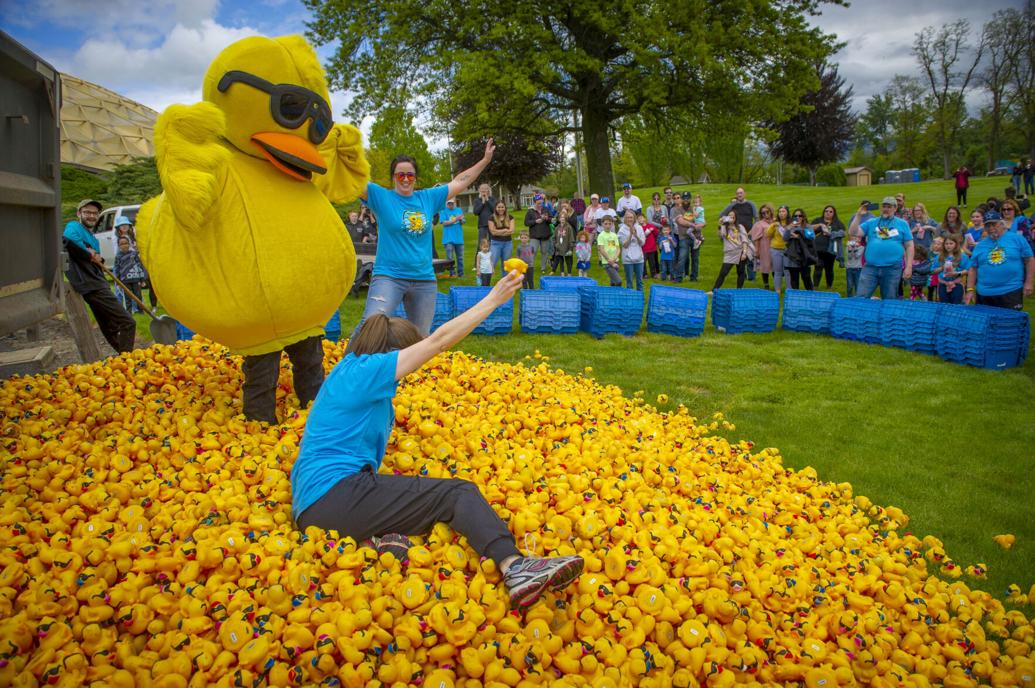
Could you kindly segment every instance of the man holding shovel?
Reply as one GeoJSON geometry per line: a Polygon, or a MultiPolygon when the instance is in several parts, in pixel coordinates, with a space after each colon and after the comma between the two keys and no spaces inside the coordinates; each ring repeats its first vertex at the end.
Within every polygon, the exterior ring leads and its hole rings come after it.
{"type": "Polygon", "coordinates": [[[85,199],[78,204],[76,213],[77,219],[69,222],[63,232],[64,247],[69,257],[68,268],[65,274],[71,286],[89,306],[105,338],[114,350],[120,353],[134,350],[136,326],[135,321],[113,294],[105,278],[99,243],[92,230],[96,227],[102,207],[100,203],[91,199],[85,199]]]}

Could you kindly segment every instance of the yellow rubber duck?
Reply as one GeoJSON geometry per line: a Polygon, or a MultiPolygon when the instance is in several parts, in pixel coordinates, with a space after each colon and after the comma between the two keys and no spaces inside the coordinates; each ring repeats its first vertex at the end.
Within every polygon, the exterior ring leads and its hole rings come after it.
{"type": "Polygon", "coordinates": [[[356,198],[370,177],[359,131],[350,125],[333,124],[325,75],[311,46],[300,36],[250,37],[227,46],[211,63],[203,81],[203,103],[169,106],[155,125],[156,160],[164,192],[143,205],[137,222],[141,256],[166,309],[186,326],[242,355],[264,355],[318,334],[344,298],[355,277],[355,252],[341,220],[331,204],[356,198]]]}

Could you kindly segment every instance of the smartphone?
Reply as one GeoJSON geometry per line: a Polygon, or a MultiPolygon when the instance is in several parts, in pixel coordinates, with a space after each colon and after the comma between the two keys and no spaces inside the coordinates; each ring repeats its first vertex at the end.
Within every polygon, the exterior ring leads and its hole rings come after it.
{"type": "Polygon", "coordinates": [[[872,211],[878,210],[881,206],[877,203],[873,202],[867,205],[867,210],[872,211]]]}

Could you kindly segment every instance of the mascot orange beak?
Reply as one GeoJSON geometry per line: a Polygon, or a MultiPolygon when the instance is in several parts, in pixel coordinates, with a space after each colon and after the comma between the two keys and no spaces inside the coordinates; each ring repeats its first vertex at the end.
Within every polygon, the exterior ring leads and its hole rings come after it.
{"type": "Polygon", "coordinates": [[[264,155],[278,170],[299,181],[311,181],[313,173],[323,174],[327,172],[326,164],[315,147],[308,141],[295,135],[278,132],[261,132],[253,135],[251,139],[264,155]]]}

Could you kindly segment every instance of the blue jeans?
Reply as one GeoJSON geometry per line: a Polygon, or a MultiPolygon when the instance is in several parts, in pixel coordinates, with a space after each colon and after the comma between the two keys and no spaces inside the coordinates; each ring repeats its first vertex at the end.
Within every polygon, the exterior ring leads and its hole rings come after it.
{"type": "Polygon", "coordinates": [[[540,273],[543,274],[546,272],[551,251],[551,239],[537,239],[533,238],[529,240],[533,250],[533,256],[531,266],[535,267],[536,257],[538,254],[540,273]]]}
{"type": "Polygon", "coordinates": [[[862,268],[846,268],[846,297],[852,297],[856,295],[858,291],[859,279],[862,268]]]}
{"type": "Polygon", "coordinates": [[[380,313],[391,317],[401,302],[405,308],[407,319],[414,324],[423,336],[428,336],[434,317],[437,295],[437,281],[399,279],[381,275],[372,277],[363,315],[351,336],[356,335],[364,322],[369,316],[380,313]]]}
{"type": "Polygon", "coordinates": [[[632,289],[634,288],[639,291],[643,291],[643,285],[644,263],[641,262],[637,263],[625,263],[624,267],[626,288],[632,289]],[[633,281],[635,276],[635,288],[633,281]]]}
{"type": "Polygon", "coordinates": [[[685,276],[685,272],[688,260],[690,255],[692,239],[689,237],[679,237],[677,254],[674,265],[675,271],[675,277],[676,281],[681,281],[685,276]]]}
{"type": "Polygon", "coordinates": [[[902,277],[903,268],[899,265],[884,266],[880,267],[868,264],[863,266],[859,280],[857,295],[867,298],[872,297],[879,285],[882,299],[888,300],[899,299],[898,290],[902,277]]]}
{"type": "Polygon", "coordinates": [[[455,261],[453,270],[451,270],[450,275],[457,275],[460,277],[464,277],[463,246],[462,242],[454,244],[444,244],[446,258],[451,259],[455,261]]]}
{"type": "Polygon", "coordinates": [[[965,290],[962,284],[956,284],[950,293],[945,284],[939,283],[938,290],[938,301],[942,303],[957,304],[962,304],[965,290]]]}
{"type": "Polygon", "coordinates": [[[503,241],[492,240],[490,243],[490,256],[494,271],[497,261],[499,261],[500,269],[500,277],[504,276],[503,262],[511,258],[513,245],[511,240],[503,241]]]}
{"type": "Polygon", "coordinates": [[[661,268],[660,275],[662,280],[674,278],[673,265],[673,260],[670,258],[661,260],[661,268]]]}
{"type": "Polygon", "coordinates": [[[698,281],[700,248],[690,248],[690,279],[693,281],[698,281]]]}

